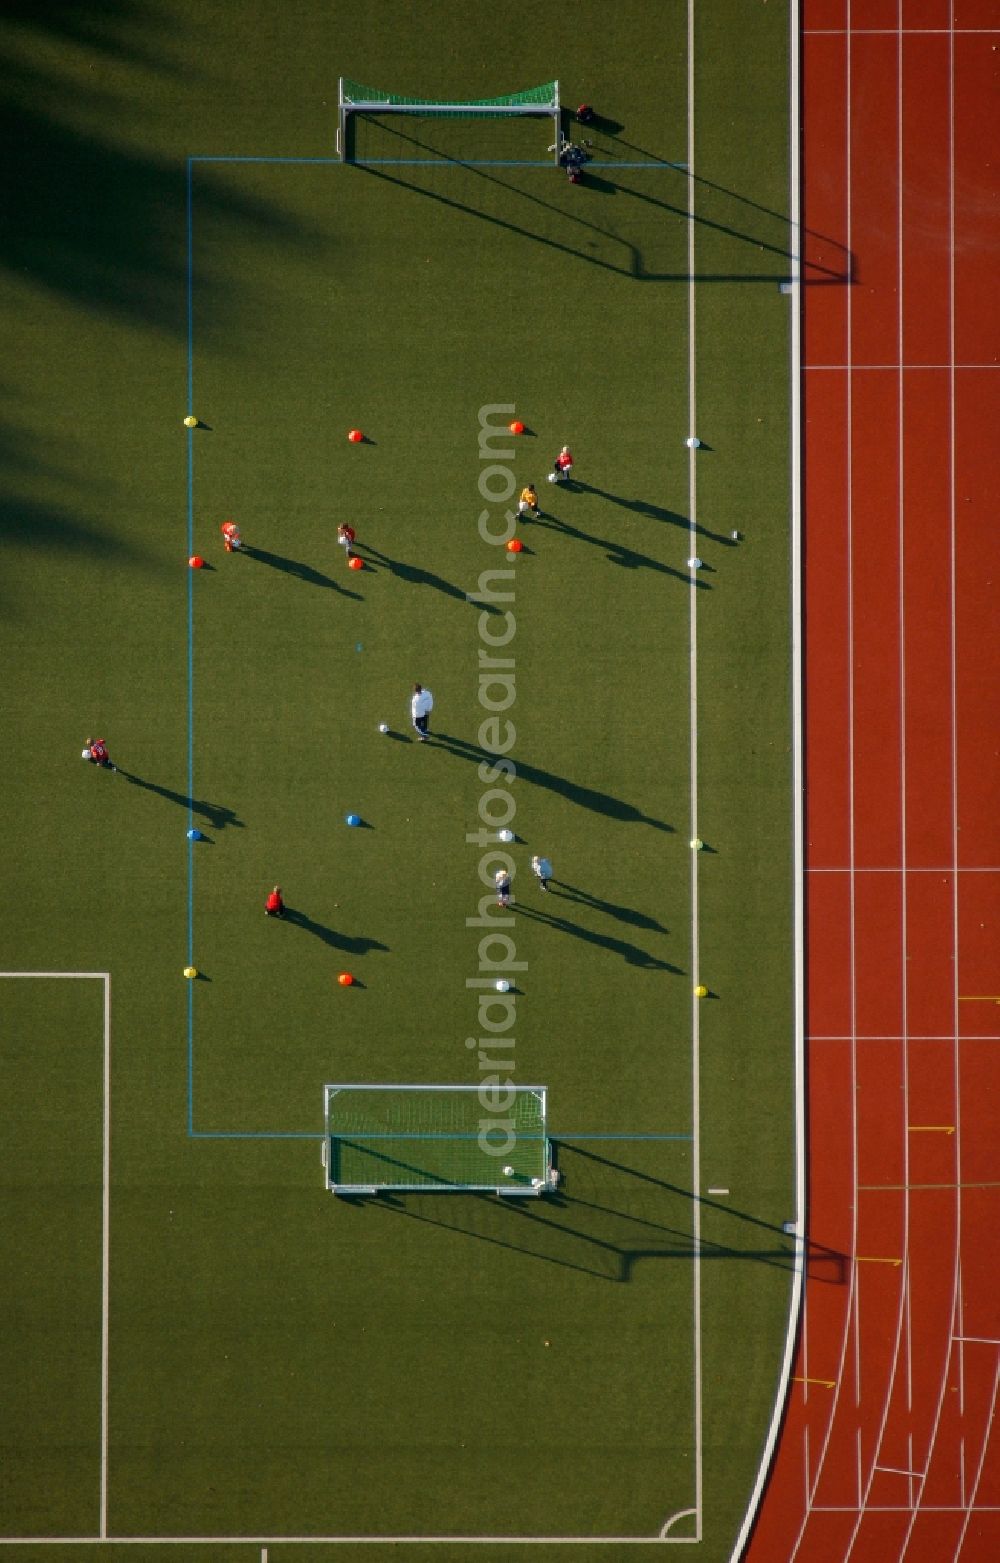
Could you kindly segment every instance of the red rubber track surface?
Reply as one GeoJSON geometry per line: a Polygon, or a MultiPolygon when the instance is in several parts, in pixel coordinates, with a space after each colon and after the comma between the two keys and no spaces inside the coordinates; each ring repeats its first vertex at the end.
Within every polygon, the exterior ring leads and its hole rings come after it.
{"type": "Polygon", "coordinates": [[[804,540],[808,1158],[808,1257],[801,1339],[777,1454],[747,1555],[751,1563],[948,1563],[996,1563],[1000,1556],[1000,1438],[990,1433],[1000,1385],[1000,761],[1000,0],[802,0],[804,540]]]}

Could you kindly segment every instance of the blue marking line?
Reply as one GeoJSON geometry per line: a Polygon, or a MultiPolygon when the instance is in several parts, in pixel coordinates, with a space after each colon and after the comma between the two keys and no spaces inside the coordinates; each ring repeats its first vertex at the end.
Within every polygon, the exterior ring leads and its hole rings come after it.
{"type": "MultiPolygon", "coordinates": [[[[189,1137],[199,1139],[305,1139],[322,1140],[328,1137],[324,1132],[298,1131],[196,1131],[190,1126],[189,1137]]],[[[693,1135],[644,1133],[631,1134],[609,1133],[566,1134],[551,1132],[547,1138],[559,1142],[577,1141],[581,1140],[635,1142],[639,1141],[668,1142],[675,1141],[690,1142],[693,1135]]],[[[477,1135],[466,1134],[456,1135],[426,1133],[418,1134],[385,1133],[381,1134],[345,1134],[341,1137],[355,1140],[403,1140],[478,1139],[477,1135]]],[[[519,1135],[520,1140],[541,1139],[541,1135],[519,1135]]]]}
{"type": "MultiPolygon", "coordinates": [[[[186,277],[187,307],[187,390],[186,413],[194,410],[193,360],[194,356],[193,331],[193,164],[198,163],[305,164],[345,166],[338,157],[189,156],[186,161],[186,214],[187,236],[186,277]]],[[[192,1139],[324,1139],[326,1134],[306,1131],[195,1131],[194,1126],[194,979],[185,983],[187,991],[187,1134],[192,1139]]],[[[187,777],[189,801],[194,794],[194,571],[187,569],[187,704],[188,752],[187,777]]],[[[551,160],[522,162],[502,160],[396,159],[356,159],[355,162],[387,165],[490,166],[556,168],[551,160]]],[[[630,1141],[691,1141],[692,1134],[553,1134],[549,1137],[557,1140],[630,1141]]],[[[187,558],[194,553],[193,523],[194,513],[194,430],[187,429],[187,558]]],[[[188,840],[187,883],[187,965],[194,965],[194,841],[188,840]]],[[[627,163],[607,163],[595,161],[588,166],[627,169],[652,168],[686,170],[687,164],[659,162],[627,163]]],[[[188,829],[193,828],[193,806],[188,801],[188,829]]],[[[439,1138],[434,1135],[414,1135],[406,1138],[439,1138]]],[[[356,643],[356,653],[364,650],[361,642],[356,643]]]]}
{"type": "MultiPolygon", "coordinates": [[[[339,157],[325,157],[198,155],[188,158],[189,172],[192,163],[342,166],[421,166],[541,168],[559,172],[559,168],[551,158],[527,160],[499,159],[417,158],[386,157],[354,158],[346,163],[339,157]]],[[[628,162],[615,160],[591,159],[584,167],[632,170],[653,169],[687,171],[688,163],[647,159],[639,162],[628,162]]]]}
{"type": "Polygon", "coordinates": [[[327,1136],[322,1132],[276,1131],[197,1131],[190,1129],[189,1138],[200,1139],[302,1139],[323,1140],[327,1136]]]}
{"type": "MultiPolygon", "coordinates": [[[[559,167],[551,159],[531,160],[434,158],[372,158],[352,158],[352,163],[358,166],[429,166],[543,168],[559,172],[559,167]]],[[[629,169],[633,170],[650,169],[660,169],[686,171],[688,164],[648,160],[640,162],[628,162],[591,159],[583,165],[583,172],[590,168],[629,169]]]]}

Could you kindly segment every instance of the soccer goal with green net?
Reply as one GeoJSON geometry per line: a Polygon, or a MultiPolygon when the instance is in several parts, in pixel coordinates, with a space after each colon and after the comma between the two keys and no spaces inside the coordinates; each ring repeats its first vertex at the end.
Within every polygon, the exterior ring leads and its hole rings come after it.
{"type": "Polygon", "coordinates": [[[553,1188],[557,1180],[546,1123],[546,1087],[484,1082],[479,1085],[328,1084],[324,1088],[324,1165],[327,1187],[336,1194],[373,1195],[382,1192],[490,1192],[506,1196],[538,1196],[553,1188]]]}
{"type": "Polygon", "coordinates": [[[396,114],[432,117],[464,117],[480,119],[523,116],[543,117],[553,120],[554,159],[558,163],[561,139],[561,114],[559,82],[554,80],[532,88],[492,98],[448,100],[407,96],[369,86],[342,76],[339,80],[338,106],[337,153],[345,161],[351,161],[349,126],[351,116],[359,114],[396,114]]]}

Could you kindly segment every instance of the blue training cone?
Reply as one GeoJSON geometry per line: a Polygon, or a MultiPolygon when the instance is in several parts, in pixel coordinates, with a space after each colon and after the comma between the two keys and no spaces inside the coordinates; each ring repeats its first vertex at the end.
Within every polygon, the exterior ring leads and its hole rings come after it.
{"type": "Polygon", "coordinates": [[[355,813],[349,813],[346,817],[346,825],[354,827],[359,826],[361,822],[360,816],[355,813]]]}
{"type": "Polygon", "coordinates": [[[187,831],[187,839],[194,841],[199,841],[205,839],[202,832],[196,828],[192,828],[187,831]]]}

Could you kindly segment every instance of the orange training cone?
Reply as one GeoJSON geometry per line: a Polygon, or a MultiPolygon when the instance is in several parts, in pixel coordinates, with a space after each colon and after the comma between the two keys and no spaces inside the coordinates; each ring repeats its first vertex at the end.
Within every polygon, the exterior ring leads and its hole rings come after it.
{"type": "Polygon", "coordinates": [[[514,420],[509,425],[509,431],[515,435],[522,435],[525,431],[525,424],[519,420],[514,420]]]}
{"type": "Polygon", "coordinates": [[[362,431],[358,429],[349,430],[348,439],[351,443],[361,443],[364,439],[364,435],[362,431]]]}
{"type": "Polygon", "coordinates": [[[193,569],[200,569],[204,567],[205,560],[201,556],[193,555],[188,559],[189,567],[193,569]]]}
{"type": "Polygon", "coordinates": [[[353,570],[359,570],[364,568],[364,562],[361,557],[354,555],[349,561],[349,568],[353,570]]]}
{"type": "Polygon", "coordinates": [[[508,541],[506,545],[507,551],[514,554],[520,553],[523,549],[523,544],[520,538],[515,537],[508,541]]]}
{"type": "Polygon", "coordinates": [[[348,972],[339,973],[338,982],[341,986],[349,986],[353,984],[354,980],[353,975],[348,972]]]}

